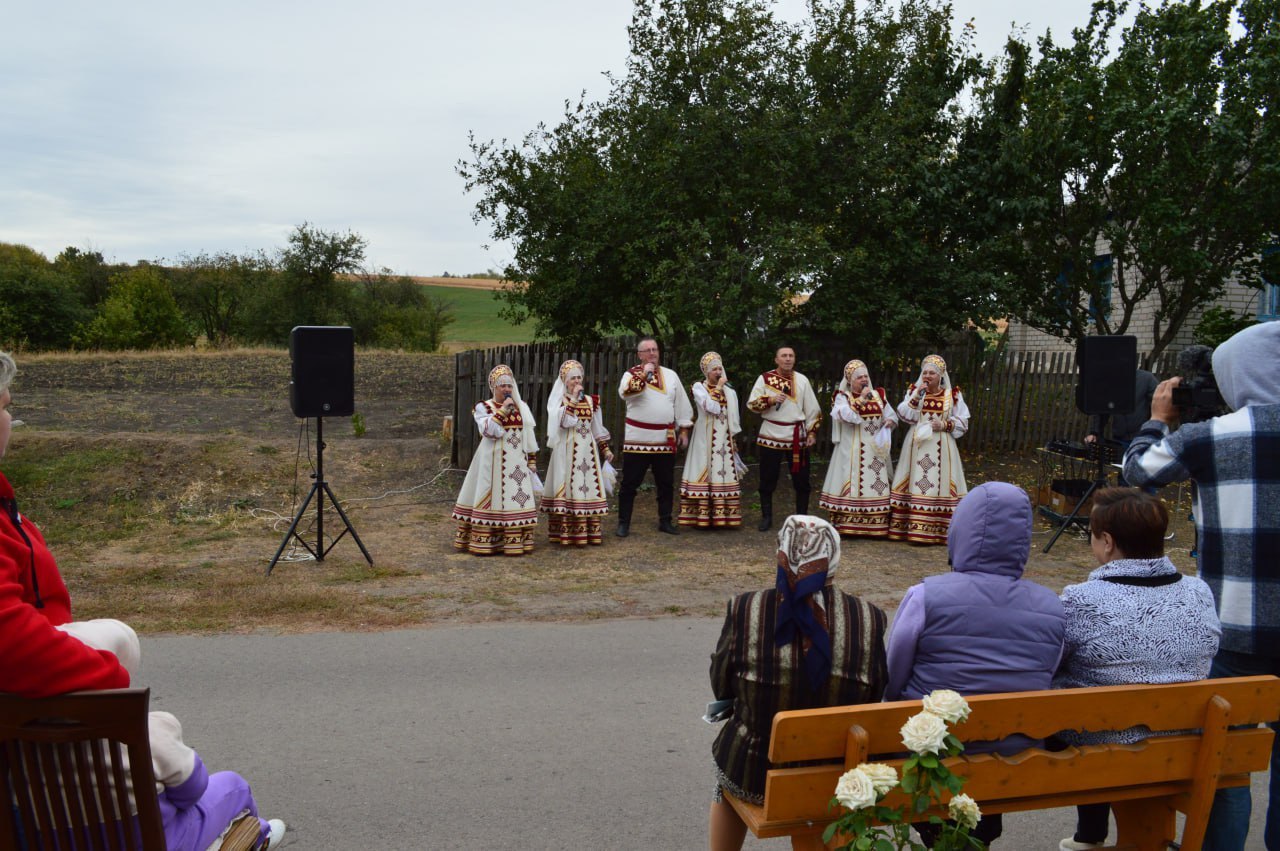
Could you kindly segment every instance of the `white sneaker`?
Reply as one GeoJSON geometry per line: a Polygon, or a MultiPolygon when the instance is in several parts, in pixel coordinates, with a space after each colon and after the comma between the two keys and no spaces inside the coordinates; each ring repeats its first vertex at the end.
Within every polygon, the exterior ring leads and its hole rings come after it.
{"type": "Polygon", "coordinates": [[[1059,846],[1059,851],[1086,851],[1089,849],[1101,848],[1106,847],[1105,842],[1095,843],[1075,841],[1073,836],[1062,839],[1059,846]]]}
{"type": "Polygon", "coordinates": [[[286,825],[282,820],[278,819],[268,819],[269,831],[269,835],[267,843],[264,847],[266,849],[275,849],[279,847],[282,841],[286,831],[286,825]]]}

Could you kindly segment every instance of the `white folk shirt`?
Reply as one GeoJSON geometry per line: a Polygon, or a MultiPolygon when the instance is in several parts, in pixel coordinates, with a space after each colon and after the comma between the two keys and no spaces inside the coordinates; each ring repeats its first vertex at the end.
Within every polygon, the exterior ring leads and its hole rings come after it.
{"type": "Polygon", "coordinates": [[[623,374],[617,392],[626,405],[626,421],[623,451],[649,453],[676,453],[676,429],[692,428],[693,410],[686,390],[675,372],[665,367],[657,367],[651,379],[646,380],[642,366],[637,365],[623,374]]]}
{"type": "Polygon", "coordinates": [[[761,415],[763,419],[757,438],[757,445],[771,449],[792,450],[798,436],[802,445],[808,435],[816,433],[822,418],[822,410],[807,378],[799,372],[793,372],[788,379],[776,370],[772,370],[758,377],[752,389],[747,405],[750,410],[761,415]],[[783,398],[780,404],[772,403],[765,387],[782,394],[783,398]],[[802,431],[797,433],[797,424],[802,431]]]}

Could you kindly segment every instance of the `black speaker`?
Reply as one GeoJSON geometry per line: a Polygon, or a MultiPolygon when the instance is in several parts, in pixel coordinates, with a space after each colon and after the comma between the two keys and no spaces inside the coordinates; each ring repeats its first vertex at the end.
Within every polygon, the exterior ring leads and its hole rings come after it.
{"type": "Polygon", "coordinates": [[[293,414],[299,418],[349,416],[354,413],[354,336],[351,328],[344,326],[297,326],[292,329],[290,337],[291,374],[289,398],[293,414]]]}
{"type": "Polygon", "coordinates": [[[1087,415],[1126,414],[1133,412],[1135,401],[1135,387],[1138,362],[1136,337],[1131,335],[1086,336],[1079,340],[1077,351],[1077,364],[1079,371],[1079,382],[1076,389],[1076,403],[1079,410],[1087,415]]]}

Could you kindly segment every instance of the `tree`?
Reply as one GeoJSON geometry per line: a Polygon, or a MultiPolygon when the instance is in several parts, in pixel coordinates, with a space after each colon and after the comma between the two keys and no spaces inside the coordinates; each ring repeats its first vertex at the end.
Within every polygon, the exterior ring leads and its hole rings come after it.
{"type": "Polygon", "coordinates": [[[358,275],[359,285],[353,303],[353,314],[350,320],[357,344],[429,352],[438,350],[443,343],[445,328],[455,320],[450,307],[442,300],[431,296],[424,288],[405,276],[395,276],[388,268],[375,271],[363,271],[358,275]]]}
{"type": "Polygon", "coordinates": [[[560,124],[530,133],[519,145],[472,142],[472,158],[457,167],[469,190],[480,192],[475,217],[515,244],[515,258],[502,275],[521,284],[504,292],[509,319],[535,318],[538,335],[579,343],[624,330],[650,333],[683,348],[734,344],[727,357],[755,366],[779,339],[856,333],[868,356],[893,343],[963,326],[966,318],[987,316],[991,299],[965,261],[956,221],[965,215],[951,204],[959,94],[979,69],[964,44],[952,41],[950,7],[930,0],[908,0],[899,9],[877,1],[859,10],[852,0],[816,1],[808,30],[779,23],[762,0],[640,0],[632,20],[627,70],[602,103],[568,105],[560,124]]]}
{"type": "Polygon", "coordinates": [[[150,349],[192,344],[192,336],[161,269],[155,265],[144,264],[112,276],[108,298],[101,305],[98,315],[76,336],[76,343],[82,347],[106,349],[150,349]]]}
{"type": "Polygon", "coordinates": [[[1020,89],[1017,116],[1002,115],[988,96],[985,132],[999,138],[989,165],[990,182],[1008,191],[1011,226],[991,235],[992,256],[1015,282],[1015,311],[1029,324],[1074,340],[1089,333],[1126,333],[1136,320],[1138,306],[1151,300],[1157,305],[1150,328],[1156,344],[1148,357],[1157,358],[1193,314],[1218,298],[1230,278],[1257,287],[1260,250],[1276,240],[1276,195],[1280,188],[1280,141],[1277,137],[1275,103],[1280,87],[1277,0],[1248,0],[1239,7],[1240,36],[1232,40],[1234,2],[1165,2],[1156,8],[1141,5],[1111,58],[1108,51],[1121,7],[1111,2],[1096,3],[1088,25],[1073,32],[1071,45],[1057,46],[1048,34],[1039,40],[1039,60],[1030,65],[1025,47],[1010,52],[1003,83],[1020,89]],[[1096,257],[1109,252],[1110,266],[1096,257]]]}
{"type": "Polygon", "coordinates": [[[254,294],[276,285],[274,264],[265,253],[241,255],[226,253],[183,257],[175,274],[175,298],[185,314],[212,345],[225,346],[240,334],[247,305],[254,294]]]}
{"type": "Polygon", "coordinates": [[[11,348],[55,349],[70,347],[75,329],[91,315],[83,304],[74,282],[61,272],[41,254],[24,245],[0,243],[0,346],[11,348]]]}
{"type": "Polygon", "coordinates": [[[53,261],[54,268],[74,282],[80,293],[82,301],[90,308],[98,306],[108,295],[110,278],[113,273],[121,271],[121,267],[113,267],[106,263],[100,251],[85,251],[72,247],[66,247],[53,261]]]}

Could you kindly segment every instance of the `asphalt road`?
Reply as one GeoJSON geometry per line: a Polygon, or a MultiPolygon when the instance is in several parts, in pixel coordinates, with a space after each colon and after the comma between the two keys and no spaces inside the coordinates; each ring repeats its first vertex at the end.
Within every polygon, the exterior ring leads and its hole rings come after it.
{"type": "MultiPolygon", "coordinates": [[[[613,621],[584,624],[506,624],[373,633],[143,638],[143,666],[136,683],[152,687],[152,707],[172,711],[182,720],[186,741],[199,751],[211,771],[233,768],[249,779],[264,817],[282,817],[290,826],[286,849],[697,849],[706,847],[706,811],[713,785],[709,753],[716,729],[699,720],[710,695],[706,671],[720,622],[700,618],[613,621]]],[[[1052,850],[1074,827],[1073,809],[1009,815],[999,848],[1052,850]]],[[[783,850],[786,840],[757,841],[748,837],[747,848],[783,850]]],[[[1263,848],[1256,810],[1249,849],[1263,848]]],[[[1255,802],[1260,799],[1261,777],[1255,779],[1255,802]]]]}

